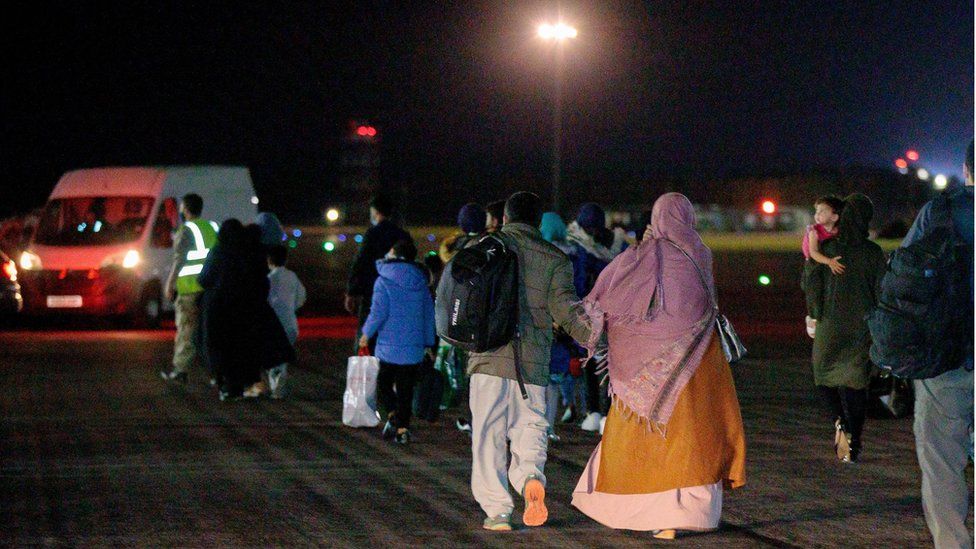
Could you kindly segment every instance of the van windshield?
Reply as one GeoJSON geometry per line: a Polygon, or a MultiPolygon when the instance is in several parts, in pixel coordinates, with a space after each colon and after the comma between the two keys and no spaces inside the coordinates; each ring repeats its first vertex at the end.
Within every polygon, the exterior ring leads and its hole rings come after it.
{"type": "Polygon", "coordinates": [[[45,208],[37,229],[35,241],[44,245],[67,246],[110,245],[127,243],[137,240],[144,231],[153,202],[152,197],[116,197],[82,197],[51,200],[45,208]]]}

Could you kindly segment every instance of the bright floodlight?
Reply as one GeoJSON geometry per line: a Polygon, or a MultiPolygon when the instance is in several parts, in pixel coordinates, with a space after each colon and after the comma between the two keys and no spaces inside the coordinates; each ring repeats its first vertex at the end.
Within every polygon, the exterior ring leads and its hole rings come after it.
{"type": "Polygon", "coordinates": [[[548,24],[542,24],[538,30],[538,34],[541,38],[546,39],[562,40],[570,38],[574,38],[578,36],[578,31],[573,27],[560,22],[554,25],[548,24]]]}
{"type": "Polygon", "coordinates": [[[939,174],[935,176],[934,183],[934,187],[939,190],[943,190],[947,187],[948,183],[947,177],[943,174],[939,174]]]}
{"type": "Polygon", "coordinates": [[[340,216],[340,212],[334,208],[332,208],[326,211],[326,219],[330,222],[337,222],[340,216]]]}
{"type": "Polygon", "coordinates": [[[917,171],[917,175],[920,180],[926,181],[929,179],[930,175],[928,171],[924,169],[920,169],[918,170],[917,171]]]}

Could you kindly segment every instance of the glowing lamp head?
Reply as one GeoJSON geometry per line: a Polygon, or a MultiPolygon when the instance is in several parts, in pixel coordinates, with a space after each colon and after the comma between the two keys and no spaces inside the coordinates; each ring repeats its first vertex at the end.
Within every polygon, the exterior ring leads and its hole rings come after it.
{"type": "Polygon", "coordinates": [[[327,209],[325,216],[327,221],[331,222],[335,222],[339,220],[340,216],[339,210],[334,208],[327,209]]]}
{"type": "Polygon", "coordinates": [[[563,40],[578,37],[578,31],[573,27],[560,22],[554,25],[550,24],[544,24],[539,26],[538,31],[538,37],[548,40],[563,40]]]}
{"type": "Polygon", "coordinates": [[[908,150],[905,155],[908,160],[914,162],[918,161],[920,157],[918,152],[915,150],[908,150]]]}
{"type": "Polygon", "coordinates": [[[772,214],[776,213],[777,207],[775,203],[771,200],[766,200],[761,203],[761,212],[768,214],[772,214]]]}
{"type": "Polygon", "coordinates": [[[895,162],[895,166],[900,170],[903,170],[907,168],[908,164],[906,160],[902,158],[898,158],[895,162]]]}
{"type": "Polygon", "coordinates": [[[947,177],[943,174],[939,174],[935,176],[933,184],[934,188],[938,190],[944,190],[948,185],[948,181],[947,177]]]}

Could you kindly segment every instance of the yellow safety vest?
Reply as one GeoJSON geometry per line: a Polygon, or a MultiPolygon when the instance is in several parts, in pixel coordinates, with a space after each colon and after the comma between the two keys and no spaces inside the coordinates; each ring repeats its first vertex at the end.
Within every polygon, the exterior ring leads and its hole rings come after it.
{"type": "Polygon", "coordinates": [[[176,288],[180,295],[199,293],[203,291],[196,278],[200,273],[211,248],[216,244],[218,227],[214,221],[197,220],[187,221],[184,226],[189,230],[193,238],[193,248],[187,252],[186,261],[178,273],[176,288]]]}

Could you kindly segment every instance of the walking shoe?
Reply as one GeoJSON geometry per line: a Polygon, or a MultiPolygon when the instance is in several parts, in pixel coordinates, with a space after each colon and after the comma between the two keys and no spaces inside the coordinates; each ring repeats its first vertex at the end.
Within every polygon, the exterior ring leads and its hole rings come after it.
{"type": "Polygon", "coordinates": [[[164,371],[160,371],[160,375],[164,381],[173,381],[185,384],[187,383],[188,376],[186,372],[178,372],[172,371],[168,372],[164,371]]]}
{"type": "Polygon", "coordinates": [[[523,489],[523,496],[525,500],[525,509],[523,515],[523,523],[527,526],[533,527],[543,525],[546,521],[548,517],[548,511],[545,504],[545,488],[541,481],[533,476],[530,476],[526,482],[523,489]]]}
{"type": "Polygon", "coordinates": [[[676,537],[676,530],[672,529],[667,529],[663,530],[653,530],[652,533],[653,537],[657,539],[668,540],[674,540],[676,537]]]}
{"type": "Polygon", "coordinates": [[[472,428],[470,422],[466,418],[462,416],[463,417],[458,417],[455,423],[456,428],[461,431],[466,432],[470,434],[472,432],[472,428]]]}
{"type": "Polygon", "coordinates": [[[382,438],[385,440],[391,440],[395,437],[396,429],[392,421],[394,415],[393,411],[388,414],[388,420],[385,424],[382,431],[382,438]]]}
{"type": "Polygon", "coordinates": [[[600,421],[602,417],[600,413],[594,412],[590,412],[586,417],[582,423],[581,428],[586,431],[593,432],[597,432],[600,427],[600,421]]]}
{"type": "Polygon", "coordinates": [[[835,450],[837,458],[843,462],[851,462],[851,436],[844,431],[842,426],[840,420],[836,420],[835,425],[836,432],[835,437],[835,450]]]}
{"type": "Polygon", "coordinates": [[[487,530],[496,531],[512,531],[511,515],[508,513],[504,513],[493,517],[486,518],[483,523],[483,528],[487,530]]]}
{"type": "Polygon", "coordinates": [[[281,365],[268,371],[268,383],[270,390],[270,397],[273,399],[283,399],[286,393],[285,386],[288,377],[286,365],[281,365]]]}
{"type": "Polygon", "coordinates": [[[563,423],[575,423],[577,416],[575,406],[571,405],[566,408],[562,417],[560,421],[563,423]]]}
{"type": "Polygon", "coordinates": [[[264,381],[258,381],[246,390],[244,391],[243,396],[245,398],[257,398],[267,393],[267,386],[264,381]]]}
{"type": "Polygon", "coordinates": [[[409,443],[411,436],[409,430],[405,428],[400,428],[396,430],[395,441],[396,444],[405,445],[409,443]]]}

